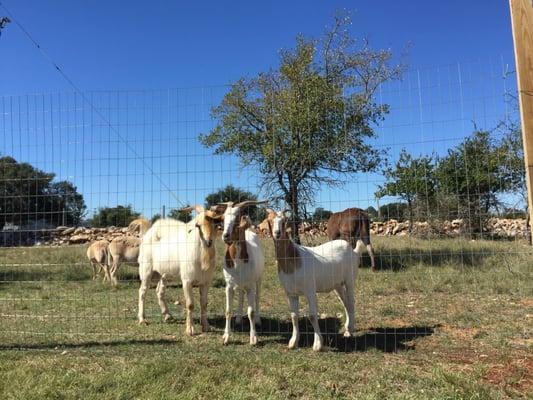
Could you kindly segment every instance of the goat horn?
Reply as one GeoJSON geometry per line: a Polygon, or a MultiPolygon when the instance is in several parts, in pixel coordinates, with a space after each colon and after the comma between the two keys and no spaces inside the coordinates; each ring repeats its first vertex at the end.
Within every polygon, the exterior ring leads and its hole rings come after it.
{"type": "Polygon", "coordinates": [[[269,203],[268,202],[267,200],[263,200],[259,201],[255,200],[246,200],[235,205],[234,207],[244,207],[252,205],[265,204],[269,203]]]}
{"type": "Polygon", "coordinates": [[[194,209],[194,207],[190,206],[186,206],[188,207],[183,207],[179,209],[178,210],[178,211],[183,212],[192,212],[194,209]]]}
{"type": "Polygon", "coordinates": [[[218,205],[225,206],[233,207],[234,202],[230,201],[226,202],[221,202],[217,203],[218,205]]]}

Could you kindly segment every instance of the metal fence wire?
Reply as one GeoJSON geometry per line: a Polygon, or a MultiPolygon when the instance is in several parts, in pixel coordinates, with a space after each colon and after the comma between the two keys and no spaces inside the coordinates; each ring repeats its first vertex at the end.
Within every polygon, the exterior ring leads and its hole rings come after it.
{"type": "MultiPolygon", "coordinates": [[[[139,268],[134,258],[124,256],[117,270],[117,286],[105,281],[103,272],[94,276],[86,249],[96,241],[130,240],[130,251],[137,252],[143,235],[128,226],[133,219],[190,218],[183,207],[253,199],[270,201],[249,211],[252,231],[257,232],[265,258],[260,300],[262,323],[258,331],[259,341],[281,337],[280,344],[288,342],[292,329],[285,292],[279,280],[274,241],[268,225],[266,206],[278,211],[290,207],[274,184],[265,184],[265,173],[251,158],[244,165],[239,154],[216,153],[198,139],[214,131],[221,121],[213,112],[231,88],[225,85],[161,90],[107,91],[32,94],[0,98],[0,347],[49,348],[60,345],[172,339],[184,333],[187,308],[180,279],[168,279],[165,296],[175,323],[163,323],[156,295],[157,273],[152,280],[146,296],[146,326],[138,325],[139,268]]],[[[374,249],[376,271],[371,271],[371,259],[365,249],[355,287],[355,337],[343,337],[344,308],[334,292],[318,294],[318,321],[327,345],[345,351],[374,346],[390,352],[409,347],[410,340],[432,334],[436,326],[459,314],[465,324],[482,325],[478,317],[469,318],[469,307],[487,293],[497,296],[531,295],[531,248],[527,245],[526,196],[513,64],[501,58],[407,70],[402,79],[379,86],[373,102],[390,106],[383,120],[369,126],[376,134],[364,141],[383,156],[379,167],[346,176],[334,171],[323,173],[322,178],[343,183],[302,188],[298,227],[292,226],[305,246],[316,246],[329,241],[325,224],[332,213],[356,206],[369,217],[370,239],[374,249]]],[[[226,261],[226,246],[220,238],[215,240],[215,272],[209,284],[207,319],[213,329],[208,335],[222,335],[225,324],[225,280],[222,269],[226,261]]],[[[244,318],[233,322],[236,337],[247,338],[249,328],[245,298],[244,318]]],[[[308,318],[300,318],[303,342],[313,344],[313,327],[308,318]]],[[[282,132],[271,138],[272,157],[283,154],[282,132]]],[[[194,288],[195,331],[200,331],[200,297],[194,288]]],[[[307,303],[302,296],[299,307],[301,317],[309,316],[307,303]]],[[[311,142],[306,151],[323,151],[311,142]]],[[[312,129],[320,129],[320,120],[312,129]]]]}

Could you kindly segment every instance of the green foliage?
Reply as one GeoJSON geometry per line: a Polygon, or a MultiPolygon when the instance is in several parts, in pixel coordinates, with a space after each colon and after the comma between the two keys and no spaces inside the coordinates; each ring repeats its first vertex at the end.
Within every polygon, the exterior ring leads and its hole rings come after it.
{"type": "Polygon", "coordinates": [[[391,202],[393,203],[386,204],[379,207],[379,214],[382,220],[386,220],[395,219],[399,221],[403,221],[409,218],[409,208],[407,204],[402,202],[391,202]]]}
{"type": "Polygon", "coordinates": [[[252,78],[242,78],[235,82],[220,104],[212,109],[212,115],[218,122],[212,131],[199,137],[202,144],[213,148],[216,154],[230,153],[239,157],[243,165],[255,165],[263,178],[263,185],[275,200],[283,200],[291,209],[294,220],[299,221],[305,205],[312,200],[315,190],[323,185],[340,185],[351,173],[374,171],[381,163],[382,153],[367,141],[375,136],[374,125],[380,122],[388,111],[388,106],[374,102],[374,93],[381,83],[400,77],[401,67],[390,66],[391,52],[383,50],[373,50],[364,40],[359,47],[348,32],[349,18],[337,16],[334,25],[321,40],[298,37],[294,49],[281,51],[279,66],[252,78]]]}
{"type": "Polygon", "coordinates": [[[449,218],[463,218],[469,222],[470,226],[469,232],[480,232],[484,224],[489,217],[491,209],[498,208],[500,204],[497,194],[505,192],[512,188],[512,182],[506,179],[506,172],[502,165],[503,153],[504,149],[493,140],[489,132],[483,131],[476,131],[454,148],[449,150],[447,155],[439,160],[435,171],[440,193],[445,196],[455,196],[456,202],[454,206],[448,210],[449,218]]]}
{"type": "MultiPolygon", "coordinates": [[[[384,196],[394,196],[399,198],[407,203],[408,211],[408,219],[413,220],[415,216],[415,202],[418,208],[428,207],[431,200],[435,197],[436,185],[434,174],[434,164],[432,156],[421,156],[415,159],[403,148],[398,160],[394,168],[389,167],[385,172],[386,183],[379,187],[376,193],[376,197],[380,198],[384,196]]],[[[417,217],[422,217],[418,212],[417,217]]]]}
{"type": "Polygon", "coordinates": [[[372,206],[370,206],[364,210],[368,215],[370,219],[374,219],[378,218],[378,210],[377,210],[372,206]]]}
{"type": "Polygon", "coordinates": [[[185,211],[179,208],[172,208],[168,214],[168,218],[172,218],[186,223],[192,220],[192,212],[188,211],[185,211]]]}
{"type": "MultiPolygon", "coordinates": [[[[227,186],[207,195],[205,199],[206,205],[208,208],[217,204],[231,201],[235,203],[241,202],[247,200],[258,200],[257,196],[251,192],[245,190],[228,184],[227,186]]],[[[260,222],[266,217],[266,213],[263,208],[255,206],[248,206],[247,212],[254,223],[260,222]]]]}
{"type": "Polygon", "coordinates": [[[103,227],[112,226],[123,227],[127,226],[135,219],[140,217],[140,213],[134,211],[131,205],[124,206],[120,205],[115,206],[117,207],[107,207],[99,208],[97,213],[88,221],[92,227],[103,227]]]}
{"type": "Polygon", "coordinates": [[[32,166],[28,163],[19,163],[14,158],[5,156],[0,158],[0,225],[10,222],[17,224],[24,224],[39,220],[44,220],[53,225],[76,225],[80,224],[86,209],[85,203],[82,195],[77,192],[77,188],[69,181],[53,181],[55,174],[45,172],[32,166]]]}
{"type": "Polygon", "coordinates": [[[327,221],[330,217],[332,214],[332,212],[321,207],[317,207],[314,212],[312,216],[312,220],[315,221],[327,221]]]}

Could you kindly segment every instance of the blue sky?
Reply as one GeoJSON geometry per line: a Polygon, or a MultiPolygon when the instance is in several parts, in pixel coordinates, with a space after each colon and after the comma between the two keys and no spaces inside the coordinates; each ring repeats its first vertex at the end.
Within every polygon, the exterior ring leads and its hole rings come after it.
{"type": "MultiPolygon", "coordinates": [[[[470,1],[276,1],[260,2],[246,1],[148,2],[94,1],[90,2],[2,0],[5,5],[95,105],[97,113],[77,95],[14,24],[8,25],[0,38],[0,152],[57,173],[58,178],[72,180],[82,191],[91,210],[99,206],[130,203],[149,216],[164,204],[168,207],[179,205],[164,187],[169,187],[182,202],[201,202],[205,194],[229,182],[258,192],[257,176],[252,169],[241,170],[233,157],[214,157],[196,142],[197,134],[213,127],[208,111],[224,94],[226,84],[242,76],[250,76],[276,65],[278,50],[292,46],[296,35],[320,36],[336,9],[348,9],[353,15],[353,35],[369,38],[374,47],[389,47],[397,56],[408,46],[408,70],[403,80],[383,86],[378,100],[391,104],[391,114],[378,129],[377,145],[389,148],[392,161],[403,146],[414,153],[443,152],[472,131],[473,123],[482,128],[491,128],[510,111],[503,100],[503,92],[514,89],[514,76],[502,80],[503,71],[514,69],[508,3],[500,0],[470,1]],[[117,132],[128,141],[136,156],[117,138],[117,132]],[[98,115],[102,115],[115,127],[110,130],[98,115]],[[154,177],[151,170],[165,183],[154,177]]],[[[317,197],[317,204],[331,209],[374,204],[373,194],[382,177],[374,175],[357,176],[343,189],[323,190],[317,197]]]]}

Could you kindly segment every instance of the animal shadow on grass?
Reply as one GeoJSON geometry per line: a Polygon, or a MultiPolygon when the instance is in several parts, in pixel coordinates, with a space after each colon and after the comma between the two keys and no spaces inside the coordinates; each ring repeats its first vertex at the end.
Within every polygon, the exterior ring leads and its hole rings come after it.
{"type": "MultiPolygon", "coordinates": [[[[340,332],[341,327],[340,320],[332,317],[318,320],[325,345],[336,351],[343,352],[363,352],[373,349],[388,353],[415,349],[415,345],[410,342],[417,338],[429,336],[434,333],[435,326],[413,326],[397,328],[380,327],[368,329],[364,334],[358,334],[354,337],[345,338],[340,332]]],[[[261,326],[257,331],[260,336],[259,345],[269,342],[275,342],[287,345],[292,332],[292,323],[287,320],[282,320],[273,318],[263,317],[261,326]],[[265,340],[264,336],[271,337],[265,340]]],[[[314,332],[309,318],[299,318],[300,336],[299,347],[312,347],[314,339],[314,332]]],[[[242,324],[236,325],[233,319],[232,328],[234,332],[249,333],[249,321],[247,317],[243,317],[242,324]]],[[[224,328],[225,320],[222,316],[209,319],[210,324],[220,329],[224,328]]]]}
{"type": "MultiPolygon", "coordinates": [[[[488,246],[473,250],[467,246],[459,248],[443,247],[433,250],[414,247],[408,247],[400,249],[388,249],[383,251],[375,250],[376,270],[383,270],[401,271],[418,264],[422,264],[434,267],[440,267],[444,265],[454,264],[469,268],[474,268],[482,265],[485,258],[492,256],[496,253],[494,249],[488,246]]],[[[370,266],[370,258],[366,253],[362,255],[361,264],[363,267],[370,266]]]]}

